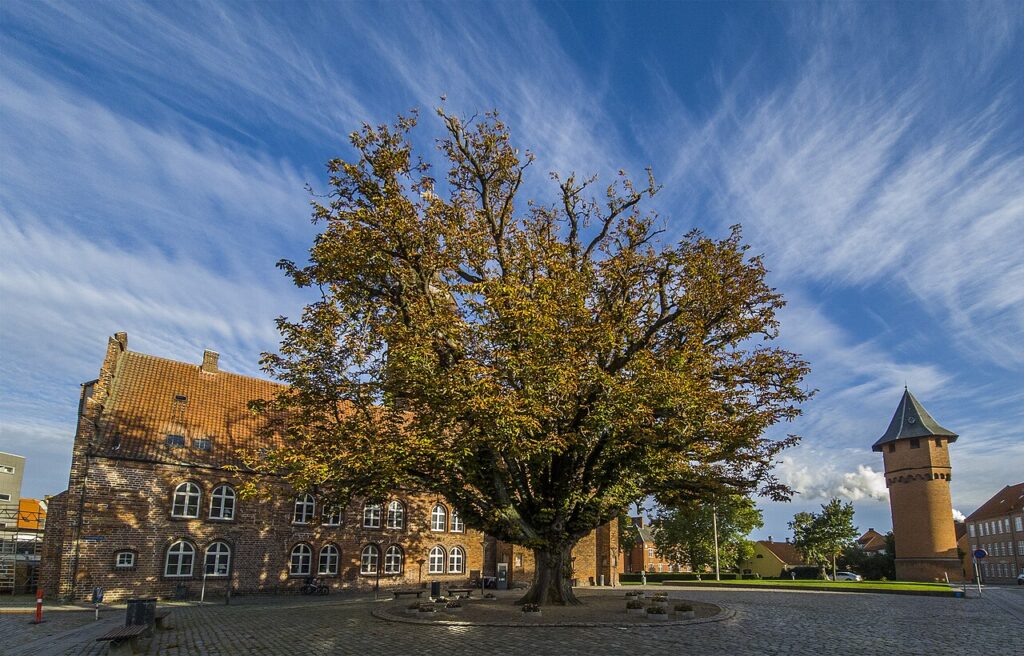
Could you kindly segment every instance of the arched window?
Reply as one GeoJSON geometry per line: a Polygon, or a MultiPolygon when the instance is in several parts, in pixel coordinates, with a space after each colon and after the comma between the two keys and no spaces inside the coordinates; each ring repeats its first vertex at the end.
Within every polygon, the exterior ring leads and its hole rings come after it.
{"type": "Polygon", "coordinates": [[[453,509],[451,515],[451,526],[450,530],[453,532],[464,532],[464,525],[459,515],[458,511],[453,509]]]}
{"type": "Polygon", "coordinates": [[[209,515],[210,519],[231,520],[234,518],[236,494],[232,487],[226,484],[222,484],[214,488],[211,497],[210,513],[209,515]]]}
{"type": "Polygon", "coordinates": [[[448,572],[454,574],[460,574],[464,572],[465,555],[464,550],[460,547],[453,547],[449,554],[448,572]]]}
{"type": "Polygon", "coordinates": [[[437,504],[439,505],[435,505],[431,513],[431,531],[445,531],[447,528],[447,512],[443,505],[437,504]]]}
{"type": "Polygon", "coordinates": [[[384,574],[398,575],[402,573],[404,560],[404,554],[401,548],[396,545],[391,545],[385,553],[384,568],[384,574]]]}
{"type": "Polygon", "coordinates": [[[174,490],[171,517],[192,518],[196,518],[199,516],[200,490],[196,484],[189,482],[179,484],[174,490]]]}
{"type": "Polygon", "coordinates": [[[169,547],[166,554],[164,575],[167,577],[191,577],[193,572],[193,566],[195,554],[195,549],[193,545],[186,541],[177,541],[169,547]]]}
{"type": "Polygon", "coordinates": [[[388,506],[387,517],[387,523],[386,525],[388,529],[402,529],[404,526],[404,505],[399,501],[395,500],[390,502],[388,506]]]}
{"type": "Polygon", "coordinates": [[[361,551],[360,570],[360,574],[376,574],[378,565],[379,552],[376,545],[368,545],[361,551]]]}
{"type": "Polygon", "coordinates": [[[300,543],[293,547],[291,552],[289,573],[292,575],[309,575],[311,571],[312,549],[308,544],[300,543]]]}
{"type": "Polygon", "coordinates": [[[230,560],[231,554],[230,547],[225,543],[220,540],[209,545],[206,550],[205,557],[205,574],[208,576],[227,576],[230,571],[230,560]]]}
{"type": "Polygon", "coordinates": [[[444,548],[440,546],[436,546],[429,552],[429,561],[428,572],[431,574],[443,574],[445,571],[445,564],[446,554],[444,548]]]}
{"type": "Polygon", "coordinates": [[[322,575],[333,576],[338,575],[339,555],[339,550],[334,544],[328,544],[321,548],[319,555],[318,574],[322,575]]]}
{"type": "Polygon", "coordinates": [[[333,504],[331,505],[324,505],[322,513],[322,524],[326,526],[340,526],[342,518],[342,508],[337,505],[333,504]]]}
{"type": "Polygon", "coordinates": [[[310,494],[305,494],[295,499],[293,518],[293,523],[300,524],[306,524],[313,520],[315,512],[315,498],[310,494]]]}
{"type": "Polygon", "coordinates": [[[363,526],[369,528],[381,528],[381,520],[382,508],[380,503],[368,503],[364,505],[363,514],[363,526]]]}

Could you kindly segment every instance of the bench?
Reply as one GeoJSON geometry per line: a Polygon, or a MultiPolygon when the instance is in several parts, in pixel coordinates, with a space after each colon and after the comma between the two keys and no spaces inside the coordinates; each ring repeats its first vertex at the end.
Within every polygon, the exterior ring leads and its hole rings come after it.
{"type": "Polygon", "coordinates": [[[418,598],[426,591],[423,589],[400,589],[398,590],[393,590],[392,592],[395,600],[404,595],[414,595],[418,598]]]}
{"type": "Polygon", "coordinates": [[[453,595],[453,594],[457,597],[465,596],[467,598],[471,598],[472,592],[479,588],[469,587],[448,587],[447,591],[449,595],[453,595]]]}
{"type": "Polygon", "coordinates": [[[109,654],[122,655],[135,654],[137,651],[138,639],[149,632],[149,627],[145,625],[131,625],[114,628],[102,636],[96,638],[96,642],[109,642],[109,654]]]}
{"type": "Polygon", "coordinates": [[[158,629],[163,629],[164,620],[172,613],[172,609],[157,609],[154,614],[155,624],[158,629]]]}

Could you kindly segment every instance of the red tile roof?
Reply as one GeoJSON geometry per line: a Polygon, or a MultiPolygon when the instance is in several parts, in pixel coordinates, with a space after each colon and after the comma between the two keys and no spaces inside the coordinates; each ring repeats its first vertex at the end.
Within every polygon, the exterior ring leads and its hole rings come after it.
{"type": "Polygon", "coordinates": [[[272,398],[283,386],[269,381],[222,371],[203,371],[200,365],[179,362],[126,350],[118,356],[110,393],[99,420],[98,438],[94,454],[178,464],[203,465],[217,467],[239,464],[243,452],[256,452],[260,447],[277,447],[279,442],[268,443],[258,435],[258,429],[265,425],[266,419],[253,414],[246,406],[250,400],[272,398]],[[172,447],[166,441],[168,434],[184,437],[184,446],[172,447]],[[209,440],[209,450],[205,450],[197,440],[209,440]]]}
{"type": "Polygon", "coordinates": [[[778,542],[761,540],[759,543],[770,551],[786,565],[801,565],[805,564],[803,559],[792,543],[784,542],[778,542]]]}
{"type": "Polygon", "coordinates": [[[967,521],[981,520],[1005,516],[1009,513],[1020,512],[1024,507],[1024,483],[1006,486],[967,517],[967,521]]]}

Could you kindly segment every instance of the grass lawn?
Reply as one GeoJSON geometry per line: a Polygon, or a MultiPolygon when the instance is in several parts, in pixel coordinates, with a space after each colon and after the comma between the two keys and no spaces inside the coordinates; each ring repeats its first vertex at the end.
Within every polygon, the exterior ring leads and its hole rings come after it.
{"type": "MultiPolygon", "coordinates": [[[[944,583],[932,583],[893,581],[845,581],[805,580],[765,579],[735,580],[711,581],[682,581],[670,582],[675,585],[716,587],[723,586],[781,588],[808,589],[820,590],[825,589],[868,591],[940,592],[950,592],[952,587],[944,583]]],[[[632,582],[620,582],[624,586],[641,584],[632,582]]],[[[661,583],[648,582],[648,585],[661,585],[661,583]]]]}

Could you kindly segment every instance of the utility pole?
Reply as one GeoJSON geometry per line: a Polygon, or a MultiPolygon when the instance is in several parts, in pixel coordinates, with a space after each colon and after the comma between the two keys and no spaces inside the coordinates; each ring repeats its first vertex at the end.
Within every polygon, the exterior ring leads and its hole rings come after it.
{"type": "Polygon", "coordinates": [[[720,581],[719,547],[717,523],[717,504],[713,504],[713,528],[714,538],[715,560],[715,577],[716,581],[720,581]]]}

